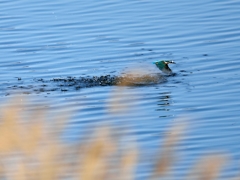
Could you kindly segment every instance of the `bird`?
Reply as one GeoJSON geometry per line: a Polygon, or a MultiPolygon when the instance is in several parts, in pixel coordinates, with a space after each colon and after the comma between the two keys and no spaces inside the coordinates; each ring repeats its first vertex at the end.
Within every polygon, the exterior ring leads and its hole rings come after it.
{"type": "Polygon", "coordinates": [[[169,75],[172,74],[172,70],[169,68],[168,64],[176,64],[174,61],[170,60],[160,60],[162,61],[157,61],[152,63],[154,64],[164,73],[169,75]]]}

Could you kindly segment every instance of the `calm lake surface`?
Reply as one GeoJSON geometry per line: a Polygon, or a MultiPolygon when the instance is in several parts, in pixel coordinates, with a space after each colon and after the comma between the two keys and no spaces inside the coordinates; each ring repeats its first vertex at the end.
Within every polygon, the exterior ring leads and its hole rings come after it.
{"type": "Polygon", "coordinates": [[[181,1],[170,0],[160,1],[147,0],[83,1],[71,0],[67,1],[27,0],[18,1],[2,0],[0,4],[0,96],[1,103],[14,96],[13,94],[20,91],[25,96],[38,102],[49,102],[49,107],[54,112],[58,113],[66,111],[74,112],[66,133],[66,139],[72,141],[90,127],[108,123],[112,124],[118,128],[128,128],[145,151],[154,151],[159,144],[164,133],[175,121],[179,121],[178,117],[188,117],[189,131],[180,147],[182,157],[176,170],[180,174],[184,174],[184,169],[188,169],[197,159],[206,153],[215,151],[230,154],[231,160],[225,175],[230,176],[237,172],[240,158],[240,26],[240,1],[236,0],[211,0],[193,1],[189,0],[181,1]],[[166,82],[152,85],[129,87],[125,87],[122,91],[118,91],[116,86],[96,86],[83,88],[65,87],[51,91],[46,89],[54,89],[57,85],[53,82],[44,83],[35,79],[50,80],[54,78],[79,77],[110,75],[120,75],[124,72],[133,68],[141,68],[150,73],[159,73],[159,70],[151,62],[162,59],[172,59],[178,64],[170,66],[177,75],[168,77],[166,82]],[[120,96],[124,104],[129,110],[124,113],[116,114],[111,111],[110,105],[116,96],[120,96]]]}

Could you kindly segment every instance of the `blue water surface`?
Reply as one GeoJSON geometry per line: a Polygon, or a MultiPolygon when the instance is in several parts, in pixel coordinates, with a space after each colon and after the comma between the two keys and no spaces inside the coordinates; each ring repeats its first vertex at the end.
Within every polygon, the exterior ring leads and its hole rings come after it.
{"type": "MultiPolygon", "coordinates": [[[[182,1],[172,0],[159,1],[149,0],[132,0],[98,1],[94,0],[82,1],[73,0],[65,1],[30,0],[14,1],[0,1],[0,97],[1,101],[8,99],[16,92],[24,92],[19,86],[31,89],[24,96],[43,102],[48,101],[52,111],[58,113],[63,109],[74,113],[65,136],[68,141],[74,140],[89,127],[109,123],[118,128],[127,128],[134,135],[144,151],[154,152],[160,143],[167,128],[175,122],[183,122],[178,118],[183,116],[188,120],[189,130],[179,148],[183,157],[179,161],[177,173],[183,176],[186,169],[190,168],[196,159],[209,152],[222,152],[230,154],[231,160],[225,176],[232,176],[238,171],[237,164],[240,159],[240,125],[239,121],[240,113],[240,79],[239,75],[240,63],[240,0],[208,0],[196,1],[186,0],[182,1]],[[97,86],[77,89],[64,87],[66,91],[44,91],[36,93],[31,87],[36,85],[40,87],[43,83],[34,81],[39,78],[50,80],[54,78],[98,76],[110,74],[117,76],[128,70],[138,67],[146,70],[150,73],[159,73],[159,70],[151,62],[162,59],[173,59],[178,64],[170,66],[176,75],[167,78],[167,82],[153,85],[137,87],[126,87],[119,91],[117,86],[97,86]],[[118,94],[122,98],[129,111],[118,114],[113,113],[111,109],[111,103],[118,94]]],[[[144,170],[139,172],[139,179],[147,174],[144,170]]],[[[45,88],[54,87],[55,83],[47,83],[45,88]]]]}

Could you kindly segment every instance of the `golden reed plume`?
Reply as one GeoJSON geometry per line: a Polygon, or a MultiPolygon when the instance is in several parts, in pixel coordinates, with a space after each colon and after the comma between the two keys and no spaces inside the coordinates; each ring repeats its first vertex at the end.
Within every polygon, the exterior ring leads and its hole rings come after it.
{"type": "MultiPolygon", "coordinates": [[[[94,180],[98,179],[105,180],[130,180],[135,179],[136,167],[141,163],[140,159],[142,159],[141,154],[136,142],[121,142],[121,133],[116,133],[116,127],[114,130],[108,127],[103,127],[95,129],[92,133],[88,133],[83,141],[73,144],[65,143],[61,140],[60,135],[67,119],[63,119],[58,116],[54,122],[50,122],[46,119],[49,112],[45,109],[35,107],[34,110],[28,111],[27,103],[25,103],[19,99],[13,99],[5,105],[1,105],[0,128],[0,176],[2,179],[21,180],[46,180],[69,179],[94,180]]],[[[158,154],[152,154],[152,160],[153,168],[149,175],[148,179],[157,179],[170,176],[175,160],[176,148],[182,136],[184,129],[175,126],[167,132],[158,154]]],[[[227,157],[219,155],[203,157],[192,170],[191,168],[189,174],[185,179],[213,180],[218,178],[221,169],[227,157]]]]}

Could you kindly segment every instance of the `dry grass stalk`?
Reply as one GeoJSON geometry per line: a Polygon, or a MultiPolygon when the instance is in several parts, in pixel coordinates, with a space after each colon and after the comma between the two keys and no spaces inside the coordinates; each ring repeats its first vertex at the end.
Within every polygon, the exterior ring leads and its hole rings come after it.
{"type": "Polygon", "coordinates": [[[222,168],[226,161],[226,157],[222,155],[212,155],[210,156],[206,156],[200,160],[192,171],[188,178],[186,179],[191,179],[208,180],[213,180],[217,179],[220,173],[222,168]]]}
{"type": "Polygon", "coordinates": [[[123,87],[118,87],[113,90],[112,95],[109,101],[109,109],[111,113],[113,113],[123,115],[129,112],[133,109],[131,105],[133,99],[136,99],[136,95],[131,95],[125,92],[130,91],[123,87]]]}
{"type": "Polygon", "coordinates": [[[5,107],[1,109],[2,113],[0,131],[0,151],[2,167],[5,178],[10,179],[57,179],[56,177],[59,173],[56,169],[59,165],[57,160],[59,148],[57,143],[53,142],[51,138],[49,138],[49,134],[46,130],[45,122],[42,117],[46,112],[38,110],[33,112],[34,116],[30,116],[32,119],[22,119],[23,111],[26,107],[23,101],[19,102],[19,98],[14,101],[12,101],[5,107]],[[10,174],[6,172],[9,168],[16,169],[14,173],[10,174]],[[30,164],[35,164],[34,169],[30,164]],[[22,104],[18,106],[14,104],[22,104]],[[12,162],[13,163],[7,163],[5,162],[12,162]]]}
{"type": "Polygon", "coordinates": [[[137,96],[135,92],[132,93],[128,87],[133,86],[140,86],[154,84],[161,82],[165,81],[164,80],[163,76],[162,76],[158,74],[154,74],[150,75],[149,72],[144,69],[138,68],[139,69],[135,68],[136,69],[130,69],[129,71],[125,72],[123,76],[118,78],[119,82],[118,81],[117,86],[112,93],[112,95],[110,99],[109,100],[110,112],[118,114],[125,114],[129,112],[133,109],[132,102],[136,102],[137,96]]]}
{"type": "Polygon", "coordinates": [[[154,169],[152,174],[152,178],[154,179],[157,177],[167,175],[165,174],[169,173],[170,168],[173,166],[174,160],[175,151],[174,151],[177,145],[182,137],[184,131],[184,127],[178,126],[174,126],[171,130],[166,133],[166,137],[164,138],[164,142],[160,152],[160,157],[157,161],[154,169]]]}
{"type": "Polygon", "coordinates": [[[155,84],[164,80],[165,79],[161,76],[154,74],[156,75],[150,75],[149,72],[142,68],[133,68],[135,69],[131,69],[125,73],[126,74],[122,77],[121,78],[117,85],[120,86],[133,86],[140,85],[155,84]]]}
{"type": "Polygon", "coordinates": [[[93,138],[93,140],[88,142],[85,142],[85,144],[82,148],[83,152],[79,152],[84,154],[84,155],[81,159],[79,165],[79,175],[80,179],[88,180],[99,179],[104,179],[107,175],[106,169],[107,165],[107,157],[114,152],[114,147],[115,147],[114,143],[110,137],[110,131],[107,129],[100,129],[93,138]]]}
{"type": "Polygon", "coordinates": [[[137,164],[138,156],[137,149],[134,147],[133,147],[130,149],[125,153],[123,155],[121,158],[119,170],[120,170],[121,178],[127,180],[129,180],[134,179],[134,175],[135,171],[134,173],[137,164]]]}
{"type": "MultiPolygon", "coordinates": [[[[43,119],[46,112],[37,110],[31,118],[35,118],[25,121],[21,120],[22,106],[16,106],[11,104],[2,109],[0,132],[0,178],[4,179],[25,180],[56,180],[62,177],[73,179],[90,180],[100,179],[104,180],[121,179],[129,180],[134,179],[134,171],[137,165],[138,152],[134,145],[130,148],[122,147],[122,144],[117,142],[121,140],[113,135],[113,131],[108,128],[101,128],[95,131],[91,139],[88,134],[87,141],[80,143],[80,149],[77,145],[69,147],[61,143],[57,138],[60,132],[63,128],[62,124],[58,126],[53,126],[52,128],[47,128],[45,119],[43,119]],[[60,128],[55,131],[55,127],[60,128]]],[[[159,155],[150,178],[156,179],[167,175],[173,166],[174,161],[175,149],[182,136],[184,129],[175,127],[167,133],[159,155]]],[[[211,156],[205,158],[200,161],[187,179],[216,180],[226,159],[224,156],[211,156]]]]}

